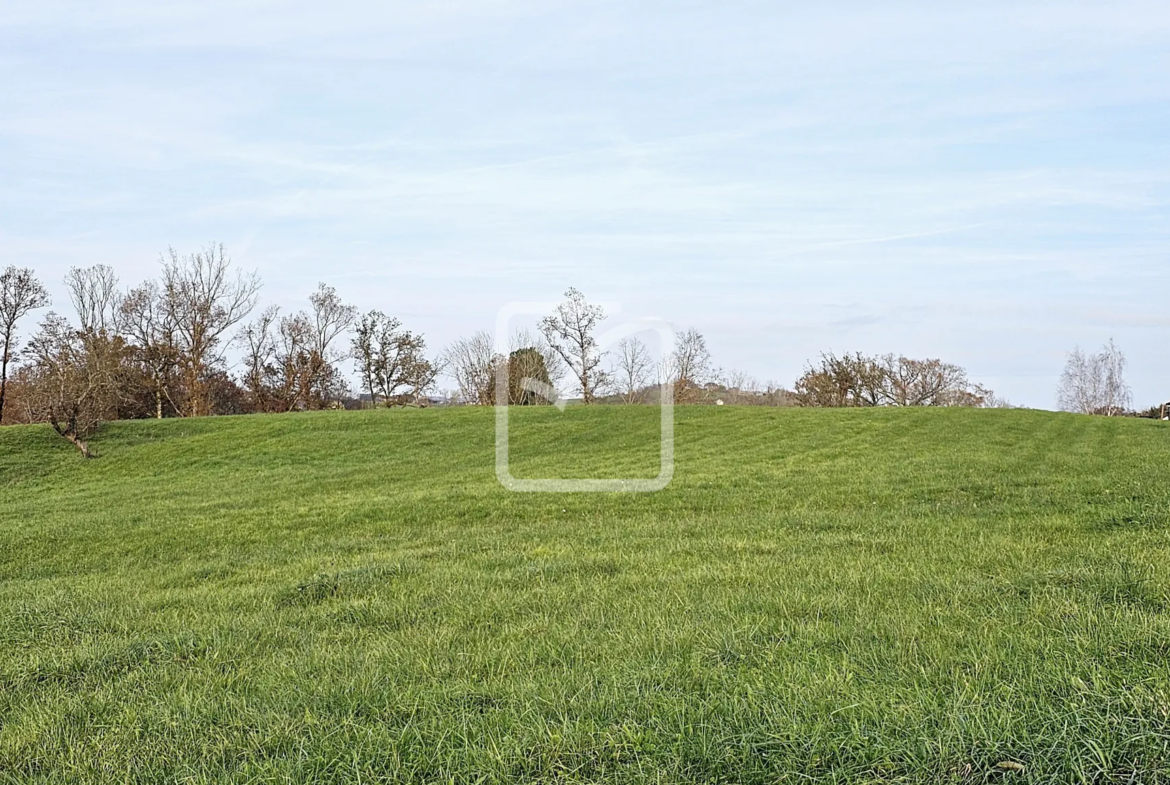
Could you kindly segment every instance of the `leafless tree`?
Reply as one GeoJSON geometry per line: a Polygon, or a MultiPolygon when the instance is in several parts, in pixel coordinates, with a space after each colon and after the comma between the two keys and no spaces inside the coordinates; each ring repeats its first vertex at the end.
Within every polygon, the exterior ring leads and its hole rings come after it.
{"type": "Polygon", "coordinates": [[[884,372],[881,387],[881,403],[894,406],[937,406],[956,405],[966,401],[962,397],[970,392],[970,387],[965,369],[937,359],[917,360],[890,354],[881,358],[880,364],[884,372]]]}
{"type": "Polygon", "coordinates": [[[65,283],[78,317],[82,333],[93,336],[112,336],[118,329],[120,318],[122,297],[118,285],[118,279],[112,267],[101,264],[86,268],[73,267],[66,276],[65,283]]]}
{"type": "Polygon", "coordinates": [[[70,442],[86,457],[93,457],[88,440],[115,405],[117,392],[116,385],[117,358],[106,352],[116,352],[120,346],[115,342],[96,344],[88,340],[85,332],[76,329],[61,317],[49,313],[27,348],[32,361],[27,380],[26,404],[30,421],[48,423],[57,433],[70,442]]]}
{"type": "Polygon", "coordinates": [[[559,388],[566,375],[566,368],[558,352],[551,346],[542,333],[535,332],[526,328],[519,328],[509,337],[509,352],[510,356],[522,350],[533,350],[540,357],[539,362],[533,355],[532,364],[539,364],[542,373],[547,375],[548,380],[551,385],[559,388]]]}
{"type": "Polygon", "coordinates": [[[118,419],[122,404],[130,404],[140,397],[142,375],[126,361],[133,359],[122,331],[122,294],[119,288],[118,279],[112,267],[100,264],[85,268],[73,267],[66,276],[65,284],[77,315],[80,328],[77,333],[85,348],[85,373],[88,378],[101,380],[100,389],[110,395],[100,398],[105,409],[99,413],[102,419],[118,419]]]}
{"type": "Polygon", "coordinates": [[[318,377],[325,373],[327,363],[316,350],[317,338],[313,323],[305,313],[298,313],[280,319],[276,334],[276,375],[275,396],[281,411],[313,408],[315,392],[327,384],[326,380],[318,377]]]}
{"type": "Polygon", "coordinates": [[[809,367],[795,385],[795,396],[800,405],[827,407],[900,406],[983,406],[992,392],[980,386],[970,384],[964,368],[935,359],[918,360],[892,355],[874,357],[856,353],[839,356],[829,353],[822,355],[819,365],[809,367]]]}
{"type": "Polygon", "coordinates": [[[174,411],[179,412],[180,408],[172,398],[171,392],[175,374],[181,363],[181,353],[176,341],[176,326],[174,316],[155,281],[148,281],[121,297],[119,319],[120,328],[129,342],[129,358],[140,367],[154,405],[154,417],[161,419],[164,413],[164,403],[169,402],[174,411]]]}
{"type": "Polygon", "coordinates": [[[1095,358],[1087,354],[1078,345],[1067,355],[1066,364],[1062,374],[1057,394],[1059,408],[1064,411],[1088,414],[1095,412],[1102,398],[1101,377],[1095,358]]]}
{"type": "Polygon", "coordinates": [[[341,392],[342,380],[335,363],[343,357],[333,346],[334,341],[352,324],[355,309],[342,304],[334,291],[323,284],[309,299],[313,310],[280,317],[278,307],[270,307],[238,334],[236,340],[244,349],[244,383],[251,396],[253,408],[260,411],[288,411],[323,408],[335,403],[341,392]]]}
{"type": "Polygon", "coordinates": [[[334,348],[336,340],[352,326],[358,315],[357,309],[342,302],[333,288],[321,282],[316,292],[309,296],[310,310],[281,319],[279,324],[277,360],[282,372],[282,402],[287,410],[298,408],[322,408],[336,402],[345,385],[336,365],[348,355],[334,348]]]}
{"type": "Polygon", "coordinates": [[[309,296],[310,307],[310,318],[313,330],[311,348],[323,362],[332,363],[344,359],[344,355],[335,352],[334,343],[339,336],[352,327],[358,316],[357,308],[343,303],[333,287],[320,283],[316,292],[309,296]]]}
{"type": "Polygon", "coordinates": [[[269,411],[274,407],[270,390],[272,377],[276,372],[276,350],[273,327],[279,323],[279,307],[271,306],[261,312],[258,318],[248,324],[237,334],[236,341],[243,350],[243,382],[251,396],[253,409],[260,411],[269,411]]]}
{"type": "Polygon", "coordinates": [[[690,328],[677,337],[674,350],[669,358],[665,369],[666,381],[674,385],[674,401],[681,403],[692,403],[699,399],[705,384],[709,382],[714,374],[710,353],[703,336],[696,328],[690,328]]]}
{"type": "Polygon", "coordinates": [[[996,409],[1008,409],[1015,408],[1011,402],[1005,397],[997,395],[991,391],[986,391],[982,405],[983,408],[996,409]]]}
{"type": "Polygon", "coordinates": [[[720,373],[721,383],[725,390],[725,396],[728,404],[742,404],[756,401],[762,394],[757,390],[758,382],[744,371],[733,370],[725,373],[720,373]]]}
{"type": "Polygon", "coordinates": [[[1058,389],[1058,404],[1063,411],[1111,416],[1125,413],[1132,401],[1130,389],[1124,379],[1124,374],[1127,363],[1126,358],[1111,338],[1099,353],[1087,354],[1078,347],[1069,353],[1058,389]]]}
{"type": "Polygon", "coordinates": [[[210,413],[206,378],[216,363],[222,360],[223,336],[228,330],[241,321],[254,309],[261,284],[256,274],[232,273],[232,264],[222,245],[211,245],[205,250],[183,257],[171,248],[163,259],[163,275],[162,292],[167,308],[174,320],[176,341],[181,353],[184,381],[188,396],[185,414],[197,416],[210,413]]]}
{"type": "Polygon", "coordinates": [[[9,367],[15,358],[18,338],[16,327],[18,321],[32,311],[47,306],[49,302],[48,294],[31,269],[8,266],[0,274],[0,423],[3,422],[4,407],[7,389],[9,367]]]}
{"type": "Polygon", "coordinates": [[[524,388],[523,379],[529,378],[556,389],[564,376],[564,368],[559,356],[540,335],[525,329],[519,329],[508,338],[507,354],[496,351],[495,341],[487,331],[479,331],[469,337],[456,340],[445,350],[440,359],[444,372],[456,382],[463,400],[476,405],[492,405],[496,403],[496,386],[500,374],[505,374],[508,384],[508,402],[517,405],[533,403],[531,391],[524,388]]]}
{"type": "Polygon", "coordinates": [[[496,356],[493,338],[487,331],[478,331],[469,337],[456,340],[442,354],[441,362],[447,373],[457,384],[462,398],[468,402],[480,405],[491,405],[494,401],[494,363],[496,356]]]}
{"type": "Polygon", "coordinates": [[[388,405],[416,401],[433,383],[440,369],[425,358],[425,342],[422,336],[403,329],[400,321],[377,311],[371,311],[358,321],[352,343],[352,353],[358,373],[375,406],[380,399],[388,405]]]}
{"type": "Polygon", "coordinates": [[[1127,359],[1111,337],[1100,353],[1101,361],[1104,368],[1104,412],[1108,417],[1123,414],[1132,406],[1132,395],[1131,390],[1124,377],[1127,364],[1127,359]]]}
{"type": "Polygon", "coordinates": [[[616,349],[617,359],[614,375],[623,403],[630,404],[637,402],[640,392],[652,382],[654,369],[654,362],[645,344],[636,337],[630,337],[618,342],[616,349]]]}
{"type": "Polygon", "coordinates": [[[543,319],[540,325],[541,331],[548,344],[570,370],[581,390],[584,403],[588,404],[593,402],[598,392],[605,388],[608,376],[601,367],[603,356],[595,336],[596,329],[605,316],[604,310],[599,306],[589,304],[582,293],[573,287],[565,292],[565,301],[558,306],[553,314],[543,319]]]}

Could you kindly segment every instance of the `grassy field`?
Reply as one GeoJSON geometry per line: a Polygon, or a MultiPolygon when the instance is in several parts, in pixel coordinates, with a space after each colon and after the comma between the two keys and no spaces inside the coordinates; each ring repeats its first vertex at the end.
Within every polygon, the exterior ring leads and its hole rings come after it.
{"type": "MultiPolygon", "coordinates": [[[[0,429],[0,782],[1170,782],[1170,429],[1164,423],[1019,411],[722,409],[679,409],[676,478],[665,492],[642,495],[508,494],[494,480],[493,412],[471,409],[317,414],[111,424],[94,443],[102,458],[86,462],[44,428],[0,429]]],[[[514,410],[514,471],[521,476],[653,476],[657,471],[656,409],[514,410]]]]}

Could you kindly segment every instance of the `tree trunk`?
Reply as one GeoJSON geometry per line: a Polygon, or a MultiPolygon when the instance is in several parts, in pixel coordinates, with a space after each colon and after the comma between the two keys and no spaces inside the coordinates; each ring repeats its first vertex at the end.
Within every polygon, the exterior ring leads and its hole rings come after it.
{"type": "Polygon", "coordinates": [[[3,424],[3,416],[6,393],[8,357],[7,359],[8,350],[7,343],[3,348],[3,354],[0,358],[0,424],[3,424]]]}
{"type": "Polygon", "coordinates": [[[80,451],[84,458],[90,459],[95,457],[86,441],[79,437],[72,426],[66,427],[62,427],[55,419],[50,422],[52,429],[72,444],[80,451]]]}
{"type": "Polygon", "coordinates": [[[75,435],[76,434],[66,433],[62,435],[75,446],[80,451],[84,458],[90,459],[95,457],[89,447],[88,443],[75,435]]]}

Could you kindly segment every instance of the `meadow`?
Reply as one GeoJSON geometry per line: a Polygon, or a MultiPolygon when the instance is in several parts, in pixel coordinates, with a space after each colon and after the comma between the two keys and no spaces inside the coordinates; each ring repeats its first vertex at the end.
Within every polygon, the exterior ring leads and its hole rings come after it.
{"type": "MultiPolygon", "coordinates": [[[[654,494],[520,494],[506,492],[494,478],[494,412],[478,409],[335,412],[108,424],[93,444],[101,457],[87,462],[45,427],[0,428],[0,783],[525,782],[703,783],[856,782],[1170,782],[1170,426],[1155,421],[1010,410],[830,410],[682,407],[677,410],[676,471],[669,488],[654,494]]],[[[513,471],[519,476],[653,476],[657,471],[657,409],[616,407],[513,409],[513,471]]]]}

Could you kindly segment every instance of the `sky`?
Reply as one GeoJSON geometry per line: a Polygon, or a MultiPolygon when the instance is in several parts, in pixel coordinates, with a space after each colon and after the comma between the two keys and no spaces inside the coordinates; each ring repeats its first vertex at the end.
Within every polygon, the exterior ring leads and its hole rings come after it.
{"type": "Polygon", "coordinates": [[[1170,3],[1117,0],[856,3],[437,0],[430,2],[72,2],[0,3],[0,263],[34,267],[67,313],[62,280],[69,267],[110,263],[128,286],[157,274],[159,255],[170,246],[184,254],[221,241],[237,264],[264,278],[263,302],[297,310],[320,280],[363,310],[379,308],[425,334],[433,350],[494,323],[511,302],[556,300],[569,285],[622,309],[614,319],[656,317],[705,334],[716,364],[788,386],[821,351],[857,351],[943,358],[1017,405],[1051,409],[1067,351],[1115,339],[1127,356],[1136,406],[1170,398],[1170,3]]]}

